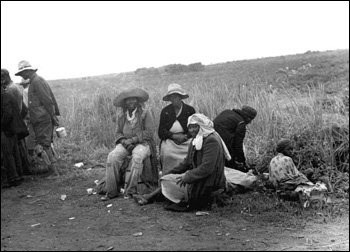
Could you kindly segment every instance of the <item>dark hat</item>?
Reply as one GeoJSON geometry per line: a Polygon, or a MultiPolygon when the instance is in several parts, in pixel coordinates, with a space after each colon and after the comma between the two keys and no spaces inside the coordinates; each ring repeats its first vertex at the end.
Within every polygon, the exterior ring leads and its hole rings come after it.
{"type": "Polygon", "coordinates": [[[2,68],[1,71],[1,76],[9,76],[9,71],[6,69],[2,68]]]}
{"type": "Polygon", "coordinates": [[[119,94],[117,96],[113,101],[114,106],[119,107],[123,107],[124,105],[124,100],[127,98],[133,97],[137,97],[140,103],[141,102],[146,102],[149,98],[149,96],[147,92],[140,88],[130,88],[128,89],[123,91],[119,94]]]}
{"type": "Polygon", "coordinates": [[[254,119],[256,117],[257,113],[257,111],[253,108],[249,106],[245,105],[244,105],[241,110],[242,110],[245,115],[252,119],[254,119]]]}
{"type": "Polygon", "coordinates": [[[280,153],[283,152],[283,151],[286,147],[291,145],[292,147],[292,141],[288,139],[281,139],[277,144],[276,151],[280,153]]]}

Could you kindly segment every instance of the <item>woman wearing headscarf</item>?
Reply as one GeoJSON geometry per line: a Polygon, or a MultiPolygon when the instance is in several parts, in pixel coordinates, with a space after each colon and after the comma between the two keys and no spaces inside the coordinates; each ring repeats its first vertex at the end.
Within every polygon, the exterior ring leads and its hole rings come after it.
{"type": "Polygon", "coordinates": [[[136,195],[135,200],[141,205],[146,204],[161,192],[168,199],[173,203],[165,207],[165,209],[175,211],[186,211],[205,208],[210,206],[211,194],[214,192],[225,188],[226,179],[224,173],[224,162],[225,158],[230,159],[229,153],[224,143],[219,135],[213,128],[213,123],[209,118],[202,114],[196,113],[189,117],[187,126],[193,139],[190,144],[186,158],[179,165],[175,167],[160,179],[161,187],[151,194],[143,195],[136,195]]]}
{"type": "Polygon", "coordinates": [[[274,186],[278,189],[287,190],[294,190],[297,186],[302,184],[309,185],[313,185],[313,183],[302,173],[297,169],[291,157],[292,156],[293,146],[292,141],[288,139],[281,139],[277,144],[276,150],[278,154],[271,160],[269,168],[269,179],[274,186]]]}
{"type": "Polygon", "coordinates": [[[178,165],[185,157],[191,140],[190,136],[188,132],[187,123],[188,117],[195,113],[195,109],[182,101],[190,96],[182,89],[180,84],[170,84],[168,87],[168,92],[163,98],[164,101],[170,101],[171,103],[162,109],[160,116],[160,122],[158,131],[158,135],[161,141],[160,144],[160,159],[163,173],[166,174],[171,169],[178,165]]]}
{"type": "Polygon", "coordinates": [[[246,126],[252,122],[257,115],[257,111],[253,108],[249,106],[245,105],[240,109],[227,109],[223,111],[213,120],[215,129],[219,134],[222,138],[226,145],[232,158],[230,161],[226,161],[225,167],[233,168],[239,170],[243,172],[247,172],[246,160],[243,147],[243,144],[246,133],[246,126]]]}
{"type": "Polygon", "coordinates": [[[129,198],[136,193],[144,193],[140,184],[144,184],[148,188],[156,189],[158,182],[158,171],[156,153],[156,146],[153,137],[155,130],[154,120],[150,111],[143,104],[148,100],[149,96],[147,92],[139,88],[129,88],[118,95],[113,102],[116,107],[123,108],[117,117],[116,138],[116,147],[109,153],[106,164],[106,195],[100,199],[104,201],[118,196],[125,180],[124,193],[124,198],[129,198]],[[126,167],[126,171],[123,170],[122,166],[128,156],[132,156],[130,162],[126,167]],[[144,161],[151,156],[151,165],[144,167],[144,161]]]}

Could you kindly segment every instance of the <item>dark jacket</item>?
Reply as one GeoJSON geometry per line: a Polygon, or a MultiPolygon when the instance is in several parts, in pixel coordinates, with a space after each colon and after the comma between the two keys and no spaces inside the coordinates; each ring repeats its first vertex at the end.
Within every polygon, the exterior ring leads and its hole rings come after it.
{"type": "Polygon", "coordinates": [[[189,184],[188,191],[189,189],[189,204],[191,208],[202,208],[210,199],[211,193],[217,190],[225,188],[226,179],[224,173],[224,167],[225,161],[224,152],[221,140],[217,134],[213,133],[203,139],[203,145],[201,150],[197,151],[191,142],[187,155],[183,162],[168,172],[174,174],[180,174],[187,171],[183,179],[184,182],[189,184]]]}
{"type": "Polygon", "coordinates": [[[28,105],[31,123],[35,124],[43,122],[43,121],[52,120],[54,116],[59,116],[60,114],[58,107],[58,105],[50,87],[44,78],[36,74],[31,77],[31,83],[28,90],[28,105]]]}
{"type": "Polygon", "coordinates": [[[20,109],[18,106],[16,99],[10,92],[6,91],[2,91],[1,94],[1,129],[7,137],[11,137],[17,133],[18,140],[22,139],[29,135],[27,127],[22,117],[20,109]]]}
{"type": "Polygon", "coordinates": [[[170,130],[175,121],[178,120],[182,127],[184,131],[184,134],[188,134],[187,121],[189,116],[193,115],[195,113],[195,109],[193,107],[182,102],[183,106],[181,114],[176,118],[175,110],[172,104],[170,104],[163,108],[161,112],[160,118],[160,122],[158,130],[158,135],[161,140],[165,140],[170,138],[172,134],[169,130],[170,130]]]}
{"type": "Polygon", "coordinates": [[[232,158],[230,162],[227,162],[226,166],[233,168],[234,161],[245,164],[246,161],[243,149],[243,141],[245,137],[246,131],[247,119],[245,115],[243,114],[241,110],[235,109],[228,109],[223,111],[213,120],[215,129],[219,134],[225,143],[227,147],[232,158]]]}

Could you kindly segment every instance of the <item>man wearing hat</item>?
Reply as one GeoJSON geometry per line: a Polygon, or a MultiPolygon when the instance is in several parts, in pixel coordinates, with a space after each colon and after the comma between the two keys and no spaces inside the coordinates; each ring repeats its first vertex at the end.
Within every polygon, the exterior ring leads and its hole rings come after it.
{"type": "Polygon", "coordinates": [[[158,166],[155,142],[153,138],[155,131],[155,124],[151,112],[146,107],[144,103],[148,100],[149,96],[147,92],[140,88],[128,88],[120,93],[114,100],[113,104],[121,110],[117,117],[116,138],[115,140],[116,146],[108,155],[106,165],[106,196],[101,198],[102,202],[119,196],[122,187],[124,187],[124,198],[127,199],[138,193],[145,193],[145,190],[152,190],[158,186],[158,166]],[[126,160],[128,156],[132,156],[127,167],[125,172],[123,164],[126,160]],[[151,156],[151,165],[144,167],[144,161],[151,156]]]}
{"type": "Polygon", "coordinates": [[[163,101],[168,101],[172,103],[162,109],[160,116],[160,122],[158,131],[158,135],[161,141],[160,144],[160,156],[162,171],[165,174],[180,163],[186,156],[191,139],[187,126],[187,121],[189,117],[195,113],[195,109],[182,101],[190,96],[188,95],[179,84],[169,84],[167,94],[163,97],[163,101]]]}
{"type": "Polygon", "coordinates": [[[60,114],[56,100],[51,89],[46,80],[37,74],[37,68],[32,67],[28,61],[22,60],[24,61],[19,62],[18,71],[15,75],[20,76],[24,79],[30,79],[30,85],[28,89],[28,106],[30,119],[35,133],[35,145],[41,145],[48,156],[50,161],[49,169],[54,173],[46,178],[48,179],[54,179],[60,177],[57,168],[57,161],[51,147],[53,140],[54,127],[59,125],[57,116],[61,115],[60,114]]]}
{"type": "Polygon", "coordinates": [[[223,111],[213,120],[215,129],[220,135],[224,141],[227,147],[232,158],[230,161],[226,161],[225,166],[239,170],[245,172],[247,172],[246,160],[243,148],[243,143],[246,133],[246,126],[257,116],[257,111],[253,108],[249,106],[245,105],[240,109],[227,109],[223,111]]]}

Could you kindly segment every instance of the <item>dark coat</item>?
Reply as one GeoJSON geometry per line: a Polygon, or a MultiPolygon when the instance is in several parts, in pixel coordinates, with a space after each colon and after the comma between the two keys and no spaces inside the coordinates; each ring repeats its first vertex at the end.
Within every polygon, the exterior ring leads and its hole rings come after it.
{"type": "Polygon", "coordinates": [[[224,167],[225,161],[224,152],[221,140],[217,134],[213,133],[203,139],[203,145],[201,150],[197,151],[191,142],[187,155],[183,162],[168,172],[174,174],[179,174],[187,172],[182,180],[189,185],[188,189],[189,191],[189,204],[191,208],[199,208],[205,205],[210,199],[212,192],[225,188],[226,179],[224,173],[224,167]]]}
{"type": "Polygon", "coordinates": [[[247,118],[242,112],[241,110],[235,109],[228,109],[223,111],[213,120],[215,129],[219,134],[225,143],[228,149],[231,156],[232,160],[225,165],[232,168],[234,161],[245,164],[246,161],[243,149],[243,143],[246,133],[247,118]]]}
{"type": "Polygon", "coordinates": [[[1,94],[1,129],[7,137],[11,137],[16,134],[19,141],[29,135],[29,133],[26,125],[21,114],[21,112],[15,97],[11,93],[7,91],[2,91],[1,94]]]}
{"type": "Polygon", "coordinates": [[[177,117],[176,118],[175,110],[172,104],[170,104],[163,108],[160,115],[160,122],[158,130],[158,135],[161,140],[165,140],[170,138],[172,134],[169,130],[170,130],[175,121],[178,120],[182,127],[184,131],[184,134],[188,134],[187,121],[189,116],[193,115],[195,113],[195,109],[193,107],[182,102],[183,106],[181,114],[177,117]]]}

